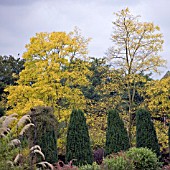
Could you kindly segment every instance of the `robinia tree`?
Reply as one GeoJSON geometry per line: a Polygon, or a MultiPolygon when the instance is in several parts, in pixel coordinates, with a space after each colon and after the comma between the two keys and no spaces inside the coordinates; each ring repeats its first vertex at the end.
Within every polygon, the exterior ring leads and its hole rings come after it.
{"type": "Polygon", "coordinates": [[[66,137],[66,128],[68,119],[72,109],[75,105],[81,109],[85,108],[85,99],[83,93],[79,87],[83,85],[87,85],[89,82],[85,76],[90,73],[87,67],[87,59],[88,61],[87,52],[88,54],[87,47],[89,40],[84,38],[80,33],[79,29],[75,29],[75,30],[69,33],[63,32],[54,32],[48,33],[44,32],[38,33],[30,39],[30,43],[26,45],[26,51],[22,56],[25,61],[24,65],[25,69],[20,73],[19,78],[16,85],[7,87],[6,90],[9,93],[8,98],[8,106],[13,109],[8,111],[8,114],[17,113],[21,116],[28,112],[32,108],[36,106],[49,106],[53,108],[57,121],[61,123],[58,141],[58,147],[64,149],[64,144],[66,137]]]}
{"type": "Polygon", "coordinates": [[[17,85],[13,86],[10,86],[5,90],[9,92],[8,101],[8,105],[13,109],[8,113],[15,112],[22,115],[28,112],[32,107],[41,105],[46,106],[50,106],[54,109],[54,113],[57,117],[59,121],[63,121],[69,117],[69,112],[75,104],[79,106],[79,108],[83,107],[85,101],[81,90],[76,87],[83,85],[88,84],[88,81],[86,77],[88,70],[85,63],[88,51],[87,52],[87,47],[89,40],[81,36],[78,29],[73,30],[75,31],[69,33],[63,32],[54,32],[48,33],[44,32],[38,33],[30,39],[30,43],[26,45],[26,51],[22,56],[25,61],[25,68],[20,74],[19,80],[17,81],[17,85]]]}
{"type": "Polygon", "coordinates": [[[120,80],[120,84],[124,84],[124,87],[120,86],[123,90],[127,91],[128,95],[128,100],[126,101],[128,106],[127,112],[128,116],[128,132],[131,144],[132,136],[133,119],[132,115],[135,111],[134,102],[134,98],[135,94],[138,89],[137,83],[140,81],[145,81],[141,74],[153,72],[159,72],[159,67],[164,66],[166,61],[162,59],[159,53],[162,49],[163,40],[162,35],[160,32],[160,28],[151,22],[143,22],[139,21],[139,16],[132,15],[128,8],[127,8],[115,13],[116,19],[113,23],[113,32],[111,38],[113,43],[113,47],[109,48],[108,53],[107,52],[109,62],[111,62],[113,66],[119,70],[122,75],[120,80]]]}
{"type": "Polygon", "coordinates": [[[124,122],[123,121],[120,117],[118,112],[116,111],[118,110],[109,110],[108,113],[107,127],[106,136],[106,153],[107,155],[112,153],[112,152],[116,153],[120,151],[124,151],[130,148],[129,140],[127,132],[124,126],[124,122]]]}

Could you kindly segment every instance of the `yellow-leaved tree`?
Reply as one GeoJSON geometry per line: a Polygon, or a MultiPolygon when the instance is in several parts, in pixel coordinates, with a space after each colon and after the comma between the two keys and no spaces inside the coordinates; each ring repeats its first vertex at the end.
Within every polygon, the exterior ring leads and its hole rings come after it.
{"type": "Polygon", "coordinates": [[[113,31],[111,39],[113,43],[113,47],[109,48],[107,55],[109,61],[115,68],[119,70],[122,75],[122,79],[120,81],[121,85],[124,83],[123,90],[127,92],[127,98],[125,102],[127,103],[128,107],[126,111],[128,116],[128,131],[130,140],[130,144],[132,141],[132,136],[133,118],[132,116],[135,110],[134,99],[136,93],[138,89],[138,82],[145,81],[143,76],[140,75],[152,72],[159,72],[158,68],[165,65],[165,60],[162,59],[159,53],[162,49],[163,40],[160,31],[159,27],[154,25],[153,23],[147,22],[143,22],[139,21],[139,16],[132,15],[128,8],[127,8],[115,13],[116,19],[113,23],[113,31]]]}
{"type": "Polygon", "coordinates": [[[144,101],[145,106],[147,106],[152,114],[153,120],[155,120],[156,130],[157,130],[158,138],[164,148],[168,146],[168,123],[170,116],[170,76],[163,78],[160,80],[154,80],[147,83],[145,87],[146,88],[145,97],[145,103],[144,101]]]}
{"type": "Polygon", "coordinates": [[[63,32],[59,32],[45,33],[47,32],[38,33],[30,39],[30,43],[26,45],[26,51],[23,55],[23,59],[25,59],[25,69],[20,73],[18,83],[17,85],[7,87],[5,90],[9,92],[8,99],[8,106],[12,109],[7,113],[10,114],[16,112],[21,116],[27,113],[32,107],[41,105],[44,106],[49,106],[53,107],[55,115],[59,122],[66,127],[67,121],[71,112],[72,107],[84,109],[85,105],[85,99],[79,87],[82,85],[88,84],[88,79],[87,81],[86,75],[90,73],[87,67],[87,46],[90,39],[86,39],[81,35],[79,30],[75,28],[75,30],[69,33],[63,32]]]}

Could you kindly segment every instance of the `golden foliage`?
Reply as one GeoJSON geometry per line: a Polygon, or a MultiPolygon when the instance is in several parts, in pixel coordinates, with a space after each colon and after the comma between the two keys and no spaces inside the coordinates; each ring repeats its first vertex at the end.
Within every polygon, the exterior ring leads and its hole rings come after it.
{"type": "Polygon", "coordinates": [[[170,116],[169,113],[170,115],[170,77],[169,77],[158,80],[154,80],[147,83],[145,89],[146,87],[146,97],[145,102],[154,115],[158,115],[156,114],[163,116],[170,116]]]}
{"type": "Polygon", "coordinates": [[[147,83],[145,87],[146,88],[145,101],[144,103],[149,109],[150,110],[153,117],[158,117],[162,118],[163,121],[162,122],[158,121],[155,121],[155,125],[159,141],[162,143],[163,147],[167,147],[166,146],[168,142],[168,128],[167,124],[170,120],[169,117],[170,119],[170,77],[167,77],[160,80],[154,80],[147,83]]]}
{"type": "Polygon", "coordinates": [[[25,69],[21,72],[19,76],[18,85],[14,86],[10,86],[4,90],[9,92],[8,101],[8,106],[12,107],[12,110],[9,111],[9,114],[16,112],[20,115],[24,115],[32,108],[39,105],[46,106],[50,106],[54,108],[54,112],[58,119],[58,121],[62,121],[67,120],[71,111],[72,107],[76,107],[83,108],[85,103],[84,97],[81,91],[78,87],[82,85],[88,84],[88,80],[86,79],[86,75],[89,74],[89,69],[88,71],[86,61],[88,52],[87,47],[89,40],[82,37],[78,29],[73,30],[75,31],[69,33],[61,32],[56,32],[48,33],[44,32],[35,34],[37,36],[30,38],[30,43],[26,45],[27,51],[22,55],[25,60],[25,69]]]}
{"type": "Polygon", "coordinates": [[[121,70],[122,74],[123,81],[126,86],[124,86],[124,90],[127,91],[128,101],[128,107],[129,125],[128,130],[129,132],[130,144],[132,136],[131,133],[133,124],[132,115],[135,109],[134,104],[134,98],[135,94],[138,89],[138,82],[142,80],[139,79],[143,76],[138,76],[138,75],[154,72],[159,73],[159,67],[165,66],[166,62],[159,54],[162,49],[163,40],[162,35],[159,27],[150,22],[143,22],[139,21],[139,16],[133,16],[128,8],[127,8],[115,13],[117,19],[113,23],[113,29],[112,38],[113,46],[108,51],[108,60],[112,65],[121,70]]]}

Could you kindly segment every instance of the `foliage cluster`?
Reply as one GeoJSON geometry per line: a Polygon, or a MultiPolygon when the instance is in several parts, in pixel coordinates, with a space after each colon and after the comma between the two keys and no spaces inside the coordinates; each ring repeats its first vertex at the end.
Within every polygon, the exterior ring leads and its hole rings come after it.
{"type": "Polygon", "coordinates": [[[156,154],[147,148],[130,148],[126,153],[127,157],[132,160],[132,161],[134,165],[136,170],[160,170],[160,165],[161,165],[158,159],[156,154]]]}
{"type": "Polygon", "coordinates": [[[103,165],[103,169],[108,170],[132,170],[134,169],[134,165],[132,163],[130,159],[126,158],[126,157],[123,153],[120,157],[120,155],[118,156],[113,157],[115,158],[108,158],[104,159],[103,165]]]}
{"type": "Polygon", "coordinates": [[[53,109],[50,107],[45,107],[39,106],[31,109],[31,110],[28,114],[30,115],[32,122],[35,126],[34,129],[30,130],[29,133],[29,143],[30,147],[34,146],[35,145],[39,145],[42,149],[42,151],[44,154],[47,162],[52,163],[57,162],[57,120],[54,115],[53,113],[53,109]]]}
{"type": "Polygon", "coordinates": [[[158,159],[155,153],[150,150],[146,148],[130,148],[128,151],[124,152],[119,152],[116,154],[111,154],[106,157],[103,162],[100,166],[95,164],[91,165],[87,165],[80,167],[80,169],[85,170],[160,170],[161,164],[158,159]]]}
{"type": "Polygon", "coordinates": [[[87,164],[79,167],[79,170],[101,170],[101,169],[100,165],[99,165],[95,163],[91,164],[93,165],[87,164]]]}
{"type": "Polygon", "coordinates": [[[109,110],[108,113],[107,127],[106,136],[106,153],[107,155],[112,153],[113,152],[115,153],[126,150],[130,148],[129,139],[127,132],[124,126],[123,120],[119,117],[119,112],[118,114],[117,110],[109,110]]]}
{"type": "Polygon", "coordinates": [[[146,147],[150,149],[158,155],[156,156],[160,156],[160,146],[159,146],[157,137],[154,125],[151,119],[151,115],[150,114],[147,110],[143,109],[139,109],[136,114],[136,147],[146,147]]]}
{"type": "Polygon", "coordinates": [[[77,165],[89,164],[92,164],[93,160],[92,156],[92,152],[90,144],[90,140],[87,126],[86,121],[84,114],[81,110],[73,109],[72,113],[71,113],[69,125],[67,133],[66,153],[66,161],[70,161],[70,160],[74,159],[78,160],[76,162],[77,165]]]}

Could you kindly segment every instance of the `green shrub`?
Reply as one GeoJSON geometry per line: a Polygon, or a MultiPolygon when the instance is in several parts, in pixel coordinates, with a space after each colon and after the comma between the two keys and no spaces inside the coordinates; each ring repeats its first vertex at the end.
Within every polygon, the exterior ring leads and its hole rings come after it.
{"type": "Polygon", "coordinates": [[[109,111],[108,112],[107,128],[106,135],[106,155],[111,154],[113,152],[115,153],[129,149],[130,146],[129,141],[128,135],[126,130],[124,126],[124,124],[122,120],[119,116],[118,112],[115,110],[111,110],[109,111]]]}
{"type": "Polygon", "coordinates": [[[39,145],[41,148],[43,153],[44,153],[46,161],[53,163],[57,162],[58,158],[57,157],[57,139],[56,135],[57,121],[53,113],[53,111],[51,107],[38,106],[34,108],[32,108],[30,113],[29,113],[31,117],[32,123],[34,123],[35,127],[30,133],[29,135],[30,137],[30,146],[39,145]]]}
{"type": "Polygon", "coordinates": [[[75,164],[77,165],[92,164],[93,160],[92,155],[92,151],[91,149],[89,136],[88,129],[86,122],[86,120],[84,114],[81,110],[78,110],[74,109],[71,114],[70,119],[69,125],[67,133],[66,152],[66,161],[68,162],[71,160],[76,159],[75,164]]]}
{"type": "Polygon", "coordinates": [[[91,165],[89,164],[81,166],[80,168],[79,166],[79,170],[101,170],[100,165],[99,165],[95,163],[94,163],[91,165]]]}
{"type": "Polygon", "coordinates": [[[160,170],[160,162],[159,164],[158,159],[156,155],[156,154],[147,148],[130,148],[126,153],[127,157],[132,160],[133,163],[135,167],[135,170],[160,170]]]}
{"type": "Polygon", "coordinates": [[[125,154],[121,155],[118,155],[112,158],[108,158],[104,159],[103,165],[103,169],[106,170],[134,170],[134,167],[130,159],[127,158],[125,154]]]}
{"type": "Polygon", "coordinates": [[[168,134],[168,138],[169,150],[169,154],[170,152],[170,124],[169,122],[168,134]]]}
{"type": "Polygon", "coordinates": [[[160,146],[159,146],[157,137],[154,125],[151,119],[151,115],[150,114],[147,110],[143,109],[139,109],[136,113],[136,148],[141,147],[145,148],[146,147],[150,149],[156,153],[158,157],[160,154],[160,146]]]}
{"type": "Polygon", "coordinates": [[[9,141],[7,140],[7,136],[6,139],[0,138],[0,170],[9,170],[16,169],[16,165],[15,168],[13,165],[13,169],[11,163],[14,164],[14,159],[19,152],[19,148],[15,147],[13,147],[11,148],[9,144],[9,141]]]}

